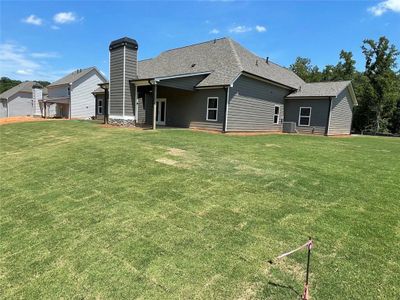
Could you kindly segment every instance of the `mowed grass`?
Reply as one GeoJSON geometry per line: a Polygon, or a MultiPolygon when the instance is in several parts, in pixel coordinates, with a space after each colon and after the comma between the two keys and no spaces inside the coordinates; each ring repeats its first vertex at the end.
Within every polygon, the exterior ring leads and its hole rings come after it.
{"type": "Polygon", "coordinates": [[[1,180],[0,193],[0,299],[18,298],[41,299],[47,298],[102,299],[298,299],[302,291],[305,273],[306,252],[302,251],[271,266],[268,259],[303,244],[311,235],[315,241],[311,264],[311,295],[313,299],[397,299],[400,294],[400,139],[367,137],[335,138],[290,135],[234,136],[179,130],[138,131],[120,128],[105,128],[94,123],[79,121],[47,122],[0,125],[1,142],[0,163],[1,180]]]}

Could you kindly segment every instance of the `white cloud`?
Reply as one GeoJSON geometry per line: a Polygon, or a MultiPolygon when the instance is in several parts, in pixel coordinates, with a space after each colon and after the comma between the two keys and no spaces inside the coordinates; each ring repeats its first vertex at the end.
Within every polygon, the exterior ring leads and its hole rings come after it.
{"type": "Polygon", "coordinates": [[[221,32],[217,29],[215,28],[213,29],[208,33],[213,34],[217,34],[221,32]]]}
{"type": "Polygon", "coordinates": [[[266,27],[260,25],[256,25],[255,27],[256,31],[262,33],[260,32],[265,32],[266,31],[266,27]]]}
{"type": "Polygon", "coordinates": [[[234,33],[243,33],[248,32],[253,30],[251,29],[253,28],[242,25],[239,25],[239,26],[234,27],[230,29],[229,28],[229,32],[234,33]]]}
{"type": "Polygon", "coordinates": [[[60,24],[65,24],[74,22],[78,20],[76,14],[72,12],[62,12],[55,14],[53,17],[54,22],[60,24]]]}
{"type": "Polygon", "coordinates": [[[61,56],[58,53],[54,52],[34,52],[36,53],[32,53],[31,56],[35,58],[57,58],[61,56]]]}
{"type": "Polygon", "coordinates": [[[44,80],[53,81],[68,73],[69,70],[62,71],[54,70],[44,59],[56,54],[55,52],[39,52],[30,54],[30,51],[26,48],[17,44],[8,42],[8,43],[0,43],[0,64],[1,76],[9,77],[13,79],[24,80],[44,80]],[[38,58],[42,58],[39,62],[38,58]]]}
{"type": "Polygon", "coordinates": [[[250,32],[254,30],[260,33],[264,32],[267,30],[265,26],[259,25],[254,26],[256,27],[252,27],[243,25],[239,25],[234,27],[233,27],[229,29],[229,32],[232,33],[243,33],[250,32]]]}
{"type": "Polygon", "coordinates": [[[32,75],[33,71],[34,70],[28,69],[24,69],[26,70],[17,70],[16,73],[22,75],[26,75],[24,76],[28,75],[32,75]]]}
{"type": "Polygon", "coordinates": [[[56,25],[52,25],[51,28],[51,29],[55,30],[59,30],[60,28],[60,27],[56,25]]]}
{"type": "Polygon", "coordinates": [[[22,22],[29,24],[35,25],[38,26],[42,25],[43,21],[42,19],[33,14],[31,14],[31,15],[27,17],[24,19],[22,19],[22,22]]]}
{"type": "Polygon", "coordinates": [[[368,8],[368,11],[374,15],[375,16],[380,16],[389,11],[394,11],[392,12],[400,13],[400,0],[385,0],[372,7],[368,8]]]}

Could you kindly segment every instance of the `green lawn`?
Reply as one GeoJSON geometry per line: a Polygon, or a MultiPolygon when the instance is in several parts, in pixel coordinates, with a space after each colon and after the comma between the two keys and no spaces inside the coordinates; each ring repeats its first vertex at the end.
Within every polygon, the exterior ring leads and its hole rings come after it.
{"type": "Polygon", "coordinates": [[[183,130],[138,131],[121,128],[104,128],[94,123],[79,121],[46,122],[0,125],[1,150],[0,155],[0,298],[28,298],[121,299],[125,298],[158,299],[297,299],[303,288],[306,252],[298,253],[271,266],[267,260],[305,242],[310,234],[315,240],[315,247],[312,256],[311,293],[312,299],[394,299],[400,295],[400,187],[400,139],[367,137],[338,138],[286,135],[246,136],[230,136],[183,130]]]}

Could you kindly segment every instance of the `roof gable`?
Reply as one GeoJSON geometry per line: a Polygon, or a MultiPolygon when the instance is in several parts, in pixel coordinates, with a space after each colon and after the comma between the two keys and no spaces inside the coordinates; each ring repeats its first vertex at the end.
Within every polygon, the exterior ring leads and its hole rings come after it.
{"type": "Polygon", "coordinates": [[[337,97],[341,92],[347,88],[349,89],[354,105],[357,105],[357,101],[352,86],[351,81],[335,81],[333,82],[324,82],[306,83],[300,86],[300,88],[287,96],[286,98],[291,99],[302,98],[331,97],[337,97]]]}
{"type": "Polygon", "coordinates": [[[52,87],[55,86],[68,84],[73,83],[85,76],[91,72],[94,71],[105,81],[106,81],[105,77],[98,71],[96,67],[88,67],[90,68],[83,69],[79,69],[65,76],[50,84],[48,87],[52,87]]]}
{"type": "Polygon", "coordinates": [[[0,96],[1,99],[7,99],[11,97],[17,93],[21,92],[26,93],[32,93],[32,90],[33,86],[40,86],[41,88],[41,85],[33,81],[25,81],[2,93],[0,96]]]}
{"type": "Polygon", "coordinates": [[[205,72],[211,73],[201,82],[196,87],[201,87],[225,85],[231,85],[238,76],[243,72],[247,72],[263,78],[292,88],[296,88],[305,82],[291,71],[271,62],[267,62],[249,51],[236,42],[228,38],[223,38],[165,51],[153,59],[149,59],[138,62],[138,75],[139,79],[145,79],[178,75],[205,72]]]}

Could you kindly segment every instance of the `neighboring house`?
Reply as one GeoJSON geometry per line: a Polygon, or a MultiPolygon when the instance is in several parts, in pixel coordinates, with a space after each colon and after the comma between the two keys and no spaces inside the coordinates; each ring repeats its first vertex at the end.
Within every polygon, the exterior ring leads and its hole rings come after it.
{"type": "Polygon", "coordinates": [[[255,55],[228,37],[165,51],[153,59],[137,61],[138,44],[134,39],[123,38],[110,43],[110,86],[109,115],[110,123],[121,124],[138,124],[159,125],[208,129],[226,132],[235,131],[252,131],[295,132],[325,134],[350,134],[353,107],[358,104],[350,81],[338,82],[306,83],[293,72],[274,63],[269,60],[255,55]]]}
{"type": "Polygon", "coordinates": [[[41,85],[35,82],[31,81],[26,81],[0,94],[0,118],[8,117],[23,116],[41,116],[41,107],[39,101],[47,93],[47,89],[42,87],[41,85]]]}
{"type": "Polygon", "coordinates": [[[48,96],[43,99],[43,101],[45,108],[45,116],[48,117],[75,118],[89,118],[96,115],[95,104],[95,96],[91,93],[97,89],[99,84],[107,81],[105,77],[98,71],[96,67],[91,67],[86,69],[79,69],[56,81],[47,86],[48,92],[48,96]]]}

